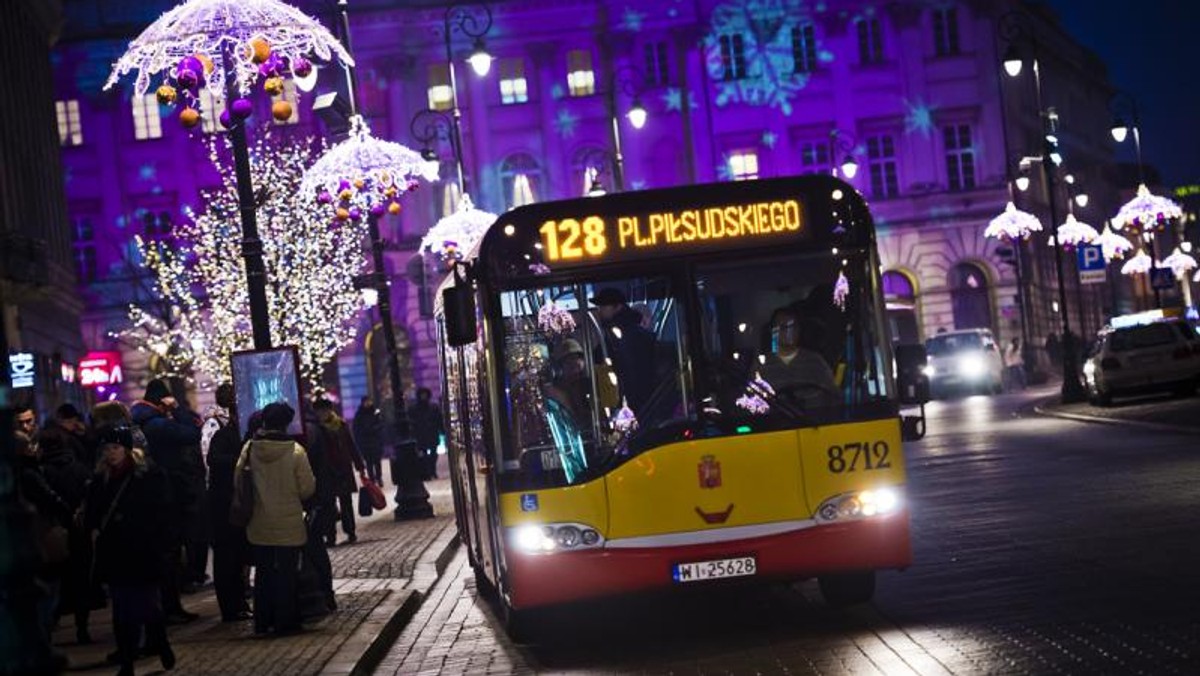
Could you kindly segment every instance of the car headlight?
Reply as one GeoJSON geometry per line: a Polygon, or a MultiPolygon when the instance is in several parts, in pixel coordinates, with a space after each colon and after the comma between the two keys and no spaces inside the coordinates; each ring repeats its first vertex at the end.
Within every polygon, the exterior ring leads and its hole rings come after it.
{"type": "Polygon", "coordinates": [[[972,354],[960,357],[958,361],[958,370],[964,376],[970,378],[976,378],[986,374],[986,365],[985,361],[981,355],[972,354]]]}
{"type": "Polygon", "coordinates": [[[838,495],[825,500],[818,508],[816,514],[817,520],[825,522],[842,521],[895,514],[900,508],[902,503],[901,489],[897,487],[882,487],[838,495]]]}
{"type": "Polygon", "coordinates": [[[526,525],[510,528],[510,542],[519,551],[530,554],[540,554],[600,547],[603,542],[603,538],[596,529],[584,524],[572,523],[556,523],[541,525],[526,525]]]}
{"type": "Polygon", "coordinates": [[[1082,371],[1085,375],[1090,377],[1094,376],[1096,369],[1096,365],[1093,360],[1089,360],[1084,363],[1082,371]]]}
{"type": "Polygon", "coordinates": [[[923,367],[922,372],[926,377],[931,378],[937,373],[936,368],[931,364],[923,367]]]}

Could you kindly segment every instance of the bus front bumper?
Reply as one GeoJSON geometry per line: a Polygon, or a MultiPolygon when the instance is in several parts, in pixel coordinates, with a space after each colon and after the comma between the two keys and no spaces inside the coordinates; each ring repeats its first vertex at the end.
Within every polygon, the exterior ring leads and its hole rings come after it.
{"type": "Polygon", "coordinates": [[[848,522],[816,525],[769,536],[692,545],[630,548],[609,547],[571,552],[530,554],[508,548],[506,556],[509,577],[510,603],[517,609],[539,607],[671,587],[694,587],[731,581],[776,580],[798,580],[828,573],[907,568],[912,563],[908,511],[903,510],[889,516],[848,522]],[[755,575],[680,584],[673,579],[676,564],[735,558],[754,556],[755,575]]]}

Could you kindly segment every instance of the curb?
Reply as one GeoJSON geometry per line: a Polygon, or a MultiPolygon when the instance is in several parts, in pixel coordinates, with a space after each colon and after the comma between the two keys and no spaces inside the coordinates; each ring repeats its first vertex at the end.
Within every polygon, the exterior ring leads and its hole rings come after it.
{"type": "Polygon", "coordinates": [[[1043,404],[1035,404],[1032,409],[1036,414],[1048,417],[1054,417],[1082,422],[1094,423],[1142,428],[1151,431],[1174,433],[1193,434],[1197,432],[1196,428],[1118,418],[1112,418],[1076,413],[1057,411],[1050,408],[1043,404]]]}
{"type": "Polygon", "coordinates": [[[375,608],[363,624],[363,628],[373,624],[379,625],[379,629],[347,673],[351,676],[366,676],[372,674],[422,604],[429,591],[444,573],[460,545],[456,526],[452,522],[430,546],[417,562],[412,578],[406,589],[394,591],[385,601],[375,608]],[[402,600],[397,603],[393,599],[401,596],[402,600]]]}

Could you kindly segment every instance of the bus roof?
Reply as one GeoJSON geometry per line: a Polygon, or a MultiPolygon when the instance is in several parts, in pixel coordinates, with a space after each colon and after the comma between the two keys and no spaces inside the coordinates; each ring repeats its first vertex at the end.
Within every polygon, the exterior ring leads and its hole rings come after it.
{"type": "Polygon", "coordinates": [[[736,249],[769,250],[785,246],[806,249],[863,247],[874,241],[874,230],[865,201],[852,186],[829,175],[806,176],[720,183],[621,193],[534,204],[514,209],[500,216],[480,241],[477,273],[506,284],[576,268],[591,268],[736,249]]]}

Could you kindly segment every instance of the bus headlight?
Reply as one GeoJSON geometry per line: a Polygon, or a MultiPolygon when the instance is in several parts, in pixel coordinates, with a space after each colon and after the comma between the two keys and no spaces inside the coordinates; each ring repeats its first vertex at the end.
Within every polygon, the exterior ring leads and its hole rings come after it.
{"type": "Polygon", "coordinates": [[[571,523],[557,523],[542,525],[524,525],[509,529],[511,543],[519,551],[530,554],[543,554],[561,551],[569,551],[600,547],[604,539],[597,530],[585,524],[571,523]]]}
{"type": "Polygon", "coordinates": [[[900,489],[893,487],[881,487],[872,489],[838,495],[825,500],[816,511],[816,520],[822,522],[845,521],[880,516],[888,516],[899,511],[902,502],[900,489]]]}

